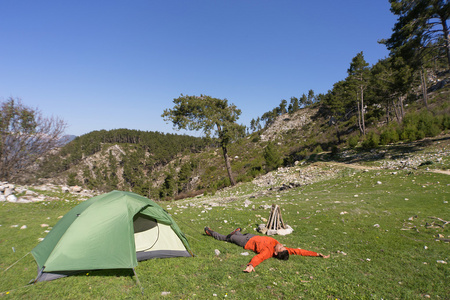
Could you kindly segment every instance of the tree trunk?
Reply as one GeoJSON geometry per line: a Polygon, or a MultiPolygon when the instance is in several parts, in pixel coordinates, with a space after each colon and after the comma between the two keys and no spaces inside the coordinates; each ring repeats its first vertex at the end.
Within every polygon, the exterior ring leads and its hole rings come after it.
{"type": "Polygon", "coordinates": [[[224,161],[225,159],[225,164],[230,181],[230,183],[233,187],[236,183],[232,175],[232,173],[230,161],[228,155],[227,142],[221,127],[219,124],[216,124],[219,135],[220,143],[223,151],[224,161]]]}
{"type": "Polygon", "coordinates": [[[232,186],[236,185],[236,182],[233,177],[231,167],[230,161],[228,155],[227,147],[224,145],[222,145],[223,154],[227,171],[230,181],[230,182],[232,186]]]}
{"type": "Polygon", "coordinates": [[[428,111],[428,103],[427,86],[426,73],[422,67],[421,71],[422,87],[423,98],[425,106],[427,109],[428,111]]]}
{"type": "Polygon", "coordinates": [[[339,145],[341,142],[341,137],[338,125],[337,126],[337,121],[335,126],[338,142],[339,145]]]}
{"type": "Polygon", "coordinates": [[[391,124],[390,123],[390,113],[389,102],[386,102],[386,111],[387,125],[391,124]]]}
{"type": "Polygon", "coordinates": [[[403,100],[403,96],[400,96],[399,99],[400,110],[401,116],[401,120],[402,122],[405,113],[404,112],[403,100]]]}
{"type": "Polygon", "coordinates": [[[358,98],[357,100],[358,116],[358,125],[361,135],[363,132],[361,122],[361,113],[360,102],[358,98]]]}
{"type": "Polygon", "coordinates": [[[398,101],[396,104],[394,100],[392,100],[392,104],[396,118],[398,123],[401,123],[403,119],[404,114],[403,105],[403,100],[402,96],[400,96],[398,97],[398,101]]]}
{"type": "Polygon", "coordinates": [[[365,125],[364,108],[364,100],[363,87],[361,84],[361,118],[363,134],[364,135],[366,134],[365,129],[365,125]]]}
{"type": "Polygon", "coordinates": [[[450,36],[449,29],[447,25],[447,21],[446,17],[442,16],[440,16],[441,22],[443,29],[443,34],[445,46],[446,56],[447,54],[448,67],[450,70],[450,36]]]}

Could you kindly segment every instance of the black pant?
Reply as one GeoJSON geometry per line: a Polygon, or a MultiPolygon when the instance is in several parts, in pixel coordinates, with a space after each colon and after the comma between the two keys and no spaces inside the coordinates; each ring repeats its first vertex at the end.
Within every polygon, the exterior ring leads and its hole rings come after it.
{"type": "Polygon", "coordinates": [[[226,236],[218,233],[211,230],[211,233],[214,238],[221,241],[225,241],[234,243],[239,246],[244,247],[247,243],[252,237],[256,236],[255,234],[251,234],[247,233],[248,234],[243,234],[239,232],[233,233],[235,234],[230,234],[226,236]]]}

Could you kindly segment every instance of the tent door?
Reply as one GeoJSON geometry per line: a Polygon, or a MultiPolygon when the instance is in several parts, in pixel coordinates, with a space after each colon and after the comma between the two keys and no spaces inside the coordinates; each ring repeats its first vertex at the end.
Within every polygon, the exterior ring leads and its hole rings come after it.
{"type": "Polygon", "coordinates": [[[137,214],[134,218],[133,224],[134,226],[134,233],[136,249],[136,253],[137,252],[143,251],[151,249],[155,245],[158,240],[160,234],[159,229],[158,223],[153,219],[141,214],[137,214]]]}

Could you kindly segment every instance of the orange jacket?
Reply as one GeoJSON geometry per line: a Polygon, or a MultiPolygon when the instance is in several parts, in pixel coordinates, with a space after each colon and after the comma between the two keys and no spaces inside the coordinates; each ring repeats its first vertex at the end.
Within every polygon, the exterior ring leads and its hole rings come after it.
{"type": "MultiPolygon", "coordinates": [[[[267,236],[255,236],[250,239],[245,246],[244,249],[253,251],[257,253],[248,264],[249,266],[250,264],[255,267],[265,260],[274,256],[274,246],[280,243],[277,240],[271,237],[267,236]]],[[[290,255],[314,256],[318,256],[318,253],[311,251],[300,249],[286,248],[290,255]]]]}

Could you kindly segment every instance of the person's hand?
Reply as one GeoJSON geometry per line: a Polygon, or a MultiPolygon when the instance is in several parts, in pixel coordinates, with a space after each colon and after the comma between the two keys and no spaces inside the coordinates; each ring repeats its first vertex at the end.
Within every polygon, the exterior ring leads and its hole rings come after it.
{"type": "Polygon", "coordinates": [[[324,258],[328,258],[331,256],[329,255],[323,255],[322,253],[318,253],[318,256],[324,258]]]}
{"type": "Polygon", "coordinates": [[[255,270],[253,266],[254,265],[248,265],[244,271],[245,272],[250,273],[251,272],[255,272],[255,270]]]}

